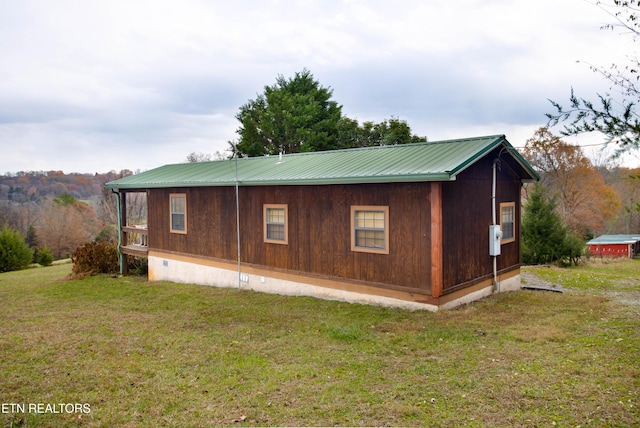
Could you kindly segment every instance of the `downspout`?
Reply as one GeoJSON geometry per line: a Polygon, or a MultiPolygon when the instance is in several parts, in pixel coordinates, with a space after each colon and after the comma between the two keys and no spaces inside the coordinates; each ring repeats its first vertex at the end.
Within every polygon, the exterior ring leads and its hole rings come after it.
{"type": "Polygon", "coordinates": [[[116,195],[117,215],[118,242],[117,246],[117,250],[119,255],[120,265],[120,275],[124,275],[124,269],[125,257],[121,250],[122,242],[122,232],[121,209],[121,199],[120,192],[116,189],[111,189],[111,192],[116,195]]]}
{"type": "MultiPolygon", "coordinates": [[[[492,224],[495,226],[497,223],[496,194],[497,180],[497,168],[500,161],[499,157],[493,161],[492,170],[492,224]]],[[[500,291],[499,283],[497,276],[497,256],[493,255],[493,285],[495,293],[500,291]]]]}
{"type": "Polygon", "coordinates": [[[235,158],[235,186],[236,208],[236,216],[237,238],[237,261],[238,283],[238,290],[242,289],[241,288],[241,260],[240,237],[240,231],[239,208],[239,193],[238,170],[238,154],[236,149],[235,158]]]}

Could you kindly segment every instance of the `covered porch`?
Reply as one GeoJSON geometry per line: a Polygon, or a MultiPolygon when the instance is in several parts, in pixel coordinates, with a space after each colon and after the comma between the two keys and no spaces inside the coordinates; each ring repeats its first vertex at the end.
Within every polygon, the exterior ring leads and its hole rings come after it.
{"type": "Polygon", "coordinates": [[[148,230],[146,218],[147,209],[146,196],[146,190],[131,190],[113,189],[112,191],[116,196],[117,205],[118,227],[118,250],[120,258],[120,274],[125,275],[129,275],[129,268],[128,257],[148,257],[148,230]]]}

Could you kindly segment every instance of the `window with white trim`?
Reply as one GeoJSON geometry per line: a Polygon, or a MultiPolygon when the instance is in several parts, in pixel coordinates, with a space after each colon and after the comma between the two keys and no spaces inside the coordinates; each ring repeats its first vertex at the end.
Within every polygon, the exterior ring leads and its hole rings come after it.
{"type": "Polygon", "coordinates": [[[501,243],[503,244],[513,242],[515,241],[515,236],[516,232],[515,227],[515,202],[509,202],[505,203],[500,203],[500,223],[502,234],[501,243]]]}
{"type": "Polygon", "coordinates": [[[280,244],[288,244],[288,206],[285,204],[265,204],[263,209],[264,217],[264,241],[266,242],[280,244]]]}
{"type": "Polygon", "coordinates": [[[351,248],[353,251],[389,254],[389,210],[388,206],[351,206],[351,248]]]}
{"type": "Polygon", "coordinates": [[[186,200],[186,194],[170,194],[170,213],[171,217],[170,222],[170,233],[178,233],[187,234],[187,219],[186,215],[187,211],[186,200]]]}

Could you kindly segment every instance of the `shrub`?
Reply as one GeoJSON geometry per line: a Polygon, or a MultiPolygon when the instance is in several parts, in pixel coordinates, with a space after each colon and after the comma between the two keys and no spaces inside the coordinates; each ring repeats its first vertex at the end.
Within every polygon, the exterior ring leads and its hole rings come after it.
{"type": "Polygon", "coordinates": [[[52,263],[54,258],[51,252],[48,247],[46,247],[46,246],[37,251],[37,263],[41,265],[42,266],[50,266],[52,263]]]}
{"type": "Polygon", "coordinates": [[[568,231],[567,234],[563,249],[563,257],[561,261],[561,265],[566,266],[571,266],[572,263],[577,266],[581,258],[586,256],[588,251],[584,240],[582,239],[574,233],[568,231]]]}
{"type": "Polygon", "coordinates": [[[129,272],[138,275],[148,275],[148,259],[144,257],[128,257],[128,264],[129,272]]]}
{"type": "Polygon", "coordinates": [[[31,263],[33,256],[33,250],[29,248],[29,247],[22,236],[18,231],[11,229],[6,224],[0,233],[0,272],[6,272],[20,269],[26,267],[31,263]]]}
{"type": "Polygon", "coordinates": [[[119,257],[116,244],[112,242],[103,240],[94,242],[86,243],[76,249],[72,256],[73,270],[73,274],[87,274],[104,273],[111,274],[119,272],[119,257]]]}

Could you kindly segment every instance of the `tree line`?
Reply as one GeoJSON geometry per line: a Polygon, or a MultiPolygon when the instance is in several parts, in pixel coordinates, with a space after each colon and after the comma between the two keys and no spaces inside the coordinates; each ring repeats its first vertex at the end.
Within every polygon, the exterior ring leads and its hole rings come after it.
{"type": "Polygon", "coordinates": [[[105,173],[86,174],[78,173],[67,174],[61,171],[22,171],[0,175],[0,201],[9,201],[17,203],[32,202],[37,202],[43,199],[50,199],[64,194],[68,194],[79,200],[94,200],[101,192],[103,184],[119,177],[133,174],[133,171],[125,170],[118,172],[112,171],[105,173]]]}
{"type": "MultiPolygon", "coordinates": [[[[124,170],[119,173],[111,172],[103,174],[65,174],[20,173],[1,176],[4,189],[17,185],[29,186],[29,192],[5,192],[0,200],[0,271],[10,270],[7,266],[15,266],[16,257],[22,262],[17,265],[21,267],[33,262],[47,262],[50,255],[51,261],[70,257],[76,249],[88,242],[99,240],[116,241],[117,237],[116,225],[117,221],[115,198],[103,187],[104,183],[133,173],[128,170],[124,170]],[[74,194],[84,198],[79,199],[74,194]]],[[[130,217],[133,222],[146,223],[146,202],[143,195],[134,194],[130,199],[130,217]]]]}

